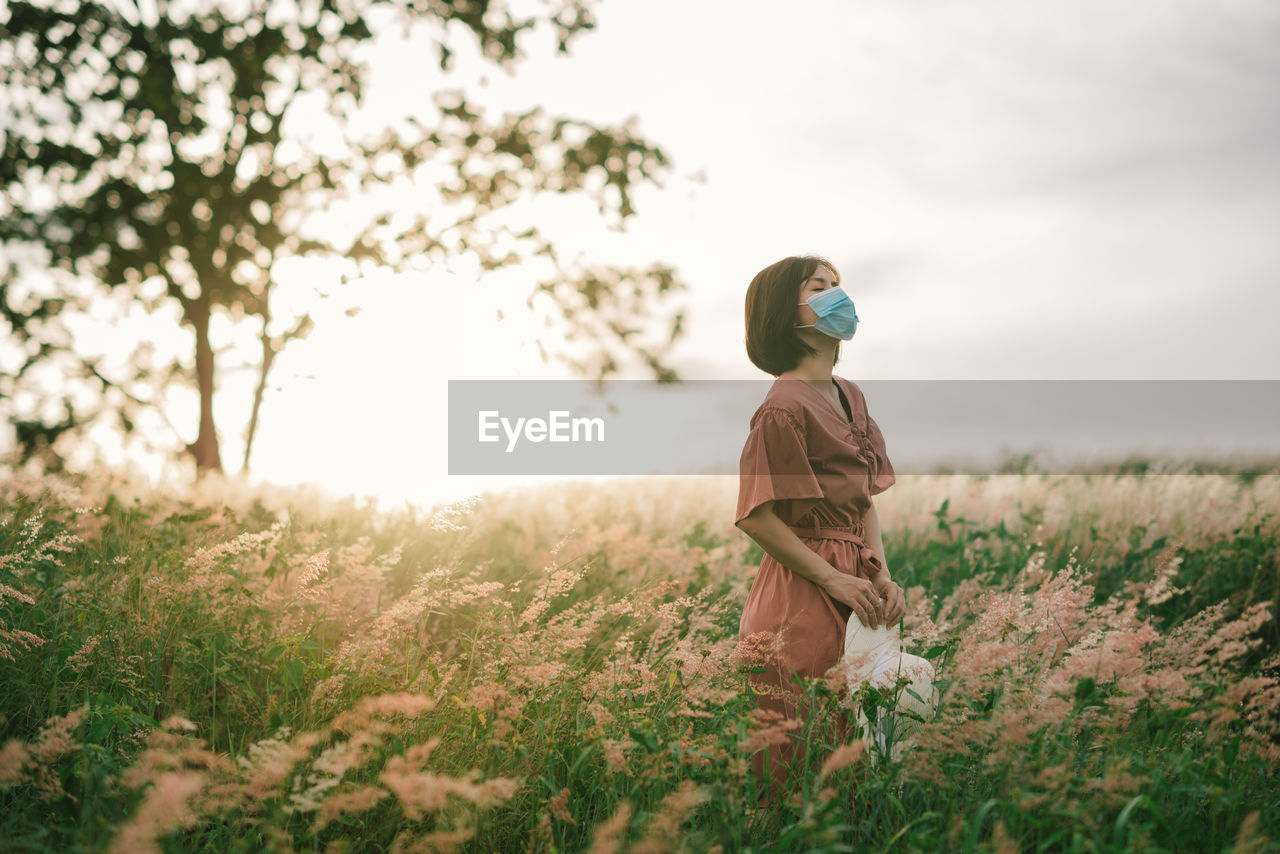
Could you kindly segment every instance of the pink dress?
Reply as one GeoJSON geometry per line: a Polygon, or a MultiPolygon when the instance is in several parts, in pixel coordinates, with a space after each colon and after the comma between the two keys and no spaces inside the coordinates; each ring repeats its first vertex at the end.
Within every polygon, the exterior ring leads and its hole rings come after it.
{"type": "MultiPolygon", "coordinates": [[[[740,484],[735,524],[763,502],[774,500],[773,511],[815,551],[840,572],[870,578],[881,569],[881,563],[864,541],[863,515],[871,507],[871,498],[896,482],[880,428],[867,412],[865,399],[858,385],[841,377],[832,378],[851,419],[836,411],[822,393],[803,380],[777,378],[750,421],[750,431],[740,458],[740,484]]],[[[797,687],[788,680],[792,672],[821,679],[841,659],[851,607],[832,598],[824,588],[794,573],[767,553],[761,563],[741,615],[739,638],[755,650],[774,636],[778,639],[773,653],[755,658],[766,670],[749,677],[757,705],[803,724],[808,711],[797,687]]],[[[808,745],[790,736],[786,742],[757,751],[752,758],[753,773],[773,798],[782,788],[793,766],[799,778],[808,745]]],[[[836,737],[843,741],[852,734],[853,716],[845,714],[836,737]]],[[[816,759],[810,757],[810,773],[817,773],[816,759]]]]}

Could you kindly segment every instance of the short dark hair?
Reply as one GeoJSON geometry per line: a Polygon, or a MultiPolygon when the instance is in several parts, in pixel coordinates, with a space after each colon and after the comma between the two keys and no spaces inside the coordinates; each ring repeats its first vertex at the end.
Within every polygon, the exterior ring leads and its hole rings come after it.
{"type": "MultiPolygon", "coordinates": [[[[745,304],[746,346],[748,357],[756,366],[775,377],[795,367],[805,355],[815,355],[817,351],[803,341],[795,328],[802,284],[821,266],[828,267],[838,284],[840,277],[836,267],[820,255],[789,256],[760,271],[752,280],[747,290],[745,304]]],[[[839,359],[839,342],[834,357],[839,359]]]]}

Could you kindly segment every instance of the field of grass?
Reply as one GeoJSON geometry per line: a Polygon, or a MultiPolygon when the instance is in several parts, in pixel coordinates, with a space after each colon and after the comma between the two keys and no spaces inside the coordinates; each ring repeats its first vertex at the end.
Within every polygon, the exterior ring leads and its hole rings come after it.
{"type": "Polygon", "coordinates": [[[731,524],[736,477],[634,478],[489,495],[427,513],[406,508],[379,514],[357,503],[214,483],[162,494],[113,478],[33,478],[10,472],[0,477],[0,849],[7,851],[532,851],[1280,851],[1280,656],[1280,477],[1197,474],[1129,476],[906,476],[877,499],[890,572],[906,591],[905,644],[936,665],[942,705],[899,763],[872,763],[863,742],[830,743],[830,715],[841,703],[887,701],[871,692],[852,698],[821,679],[805,684],[823,712],[795,733],[755,715],[737,622],[762,552],[731,524]],[[758,811],[749,754],[772,740],[799,737],[816,746],[792,802],[758,811]]]}

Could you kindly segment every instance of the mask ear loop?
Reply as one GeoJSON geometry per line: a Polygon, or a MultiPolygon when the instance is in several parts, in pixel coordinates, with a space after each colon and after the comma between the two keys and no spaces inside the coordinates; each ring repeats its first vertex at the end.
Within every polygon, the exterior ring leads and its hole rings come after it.
{"type": "MultiPolygon", "coordinates": [[[[817,324],[807,324],[803,325],[794,325],[792,329],[799,328],[814,328],[817,324]]],[[[809,302],[801,302],[796,305],[809,305],[809,302]]],[[[816,309],[815,312],[816,315],[816,309]]]]}
{"type": "MultiPolygon", "coordinates": [[[[815,328],[817,323],[813,324],[794,325],[792,329],[805,328],[815,328]]],[[[812,307],[808,301],[796,303],[799,305],[812,307]]],[[[838,283],[833,286],[832,291],[836,288],[841,288],[841,285],[838,283]]],[[[817,313],[815,308],[815,314],[817,313]]]]}

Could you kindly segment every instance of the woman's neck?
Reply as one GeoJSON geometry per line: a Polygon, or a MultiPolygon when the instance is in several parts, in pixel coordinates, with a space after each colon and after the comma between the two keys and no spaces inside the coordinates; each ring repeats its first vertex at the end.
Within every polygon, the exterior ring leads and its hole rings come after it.
{"type": "Polygon", "coordinates": [[[783,373],[779,377],[802,379],[820,387],[830,386],[833,378],[833,372],[834,350],[820,350],[816,355],[802,357],[796,367],[783,373]]]}

